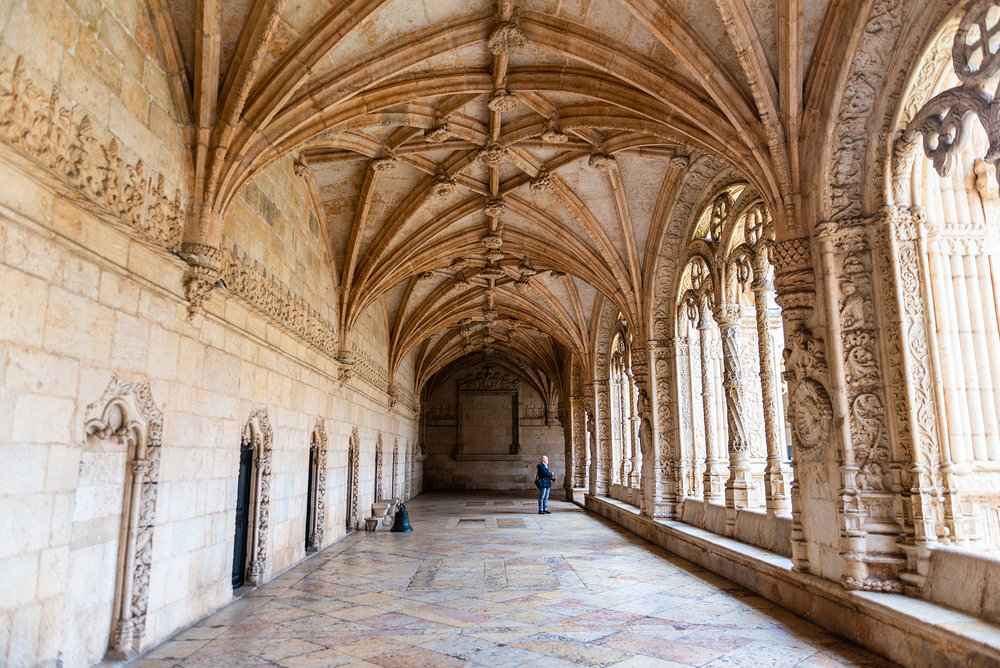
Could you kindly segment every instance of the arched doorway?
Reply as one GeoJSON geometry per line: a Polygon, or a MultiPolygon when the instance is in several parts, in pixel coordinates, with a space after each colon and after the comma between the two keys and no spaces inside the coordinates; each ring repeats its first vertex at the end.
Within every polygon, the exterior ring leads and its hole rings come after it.
{"type": "Polygon", "coordinates": [[[242,432],[238,473],[231,585],[236,589],[247,584],[257,585],[263,582],[266,565],[270,486],[272,439],[272,432],[266,410],[258,409],[253,411],[242,432]]]}
{"type": "Polygon", "coordinates": [[[348,531],[356,529],[358,522],[357,504],[358,496],[359,462],[360,439],[356,426],[352,431],[349,443],[347,468],[346,503],[346,527],[348,531]]]}
{"type": "Polygon", "coordinates": [[[309,451],[307,501],[305,531],[305,543],[307,552],[317,551],[322,546],[324,537],[325,515],[327,440],[324,424],[322,420],[318,420],[312,434],[309,451]]]}

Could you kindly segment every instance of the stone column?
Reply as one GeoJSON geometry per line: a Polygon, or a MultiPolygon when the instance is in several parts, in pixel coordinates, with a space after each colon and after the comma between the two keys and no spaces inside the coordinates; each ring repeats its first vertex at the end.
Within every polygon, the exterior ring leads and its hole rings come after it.
{"type": "Polygon", "coordinates": [[[707,297],[703,297],[699,306],[699,316],[698,327],[700,339],[702,374],[702,390],[706,448],[706,457],[704,477],[704,498],[706,502],[723,502],[725,498],[724,493],[724,484],[725,476],[716,436],[714,409],[714,393],[712,380],[711,341],[710,333],[711,323],[711,314],[707,297]]]}
{"type": "Polygon", "coordinates": [[[832,411],[825,385],[827,373],[824,345],[812,336],[810,325],[816,300],[816,290],[809,239],[804,237],[777,241],[774,250],[776,301],[781,306],[785,338],[785,379],[788,384],[791,443],[794,454],[792,465],[794,473],[790,496],[792,517],[791,540],[793,568],[799,571],[810,571],[808,545],[803,525],[800,456],[806,451],[827,441],[831,427],[832,411]],[[797,404],[801,404],[802,410],[797,410],[797,404]]]}
{"type": "Polygon", "coordinates": [[[593,485],[593,493],[604,496],[609,495],[611,480],[613,479],[611,407],[609,388],[609,383],[607,379],[601,379],[593,382],[596,411],[596,433],[597,451],[593,455],[591,464],[593,485]]]}
{"type": "Polygon", "coordinates": [[[594,389],[592,384],[585,382],[584,389],[585,421],[587,434],[586,453],[586,486],[589,494],[596,494],[596,468],[594,464],[597,455],[596,408],[594,389]]]}
{"type": "Polygon", "coordinates": [[[750,464],[749,440],[745,428],[745,407],[742,368],[739,353],[741,305],[737,303],[724,303],[717,306],[715,316],[720,329],[723,352],[723,381],[726,403],[728,441],[729,475],[725,484],[725,495],[727,511],[726,531],[729,535],[735,527],[738,510],[749,507],[753,488],[750,464]]]}
{"type": "Polygon", "coordinates": [[[755,301],[755,311],[758,340],[761,393],[764,415],[765,437],[767,453],[767,462],[765,468],[765,483],[766,505],[768,513],[786,515],[791,512],[791,500],[787,485],[790,475],[783,449],[782,425],[779,420],[778,402],[773,367],[774,359],[771,348],[768,302],[772,296],[774,287],[770,277],[766,246],[762,245],[754,256],[754,280],[751,286],[755,301]]]}
{"type": "MultiPolygon", "coordinates": [[[[588,448],[584,397],[571,396],[569,400],[570,416],[569,420],[572,431],[573,464],[571,485],[575,488],[580,488],[586,486],[586,465],[588,448]]],[[[571,477],[567,475],[567,481],[571,477]]]]}

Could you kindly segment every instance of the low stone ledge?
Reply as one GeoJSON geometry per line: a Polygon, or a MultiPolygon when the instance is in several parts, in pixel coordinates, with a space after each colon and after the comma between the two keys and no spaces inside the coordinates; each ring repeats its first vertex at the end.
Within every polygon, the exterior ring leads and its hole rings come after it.
{"type": "Polygon", "coordinates": [[[1000,666],[1000,628],[979,618],[922,600],[895,594],[847,591],[841,585],[810,574],[793,571],[790,558],[675,521],[656,520],[640,516],[637,508],[608,498],[587,494],[583,507],[680,556],[736,583],[830,630],[865,646],[901,664],[911,666],[943,665],[1000,666]]]}

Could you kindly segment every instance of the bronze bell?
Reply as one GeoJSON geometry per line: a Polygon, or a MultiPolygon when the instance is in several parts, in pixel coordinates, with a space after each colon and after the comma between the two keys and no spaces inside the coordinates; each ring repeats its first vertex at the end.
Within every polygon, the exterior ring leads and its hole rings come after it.
{"type": "Polygon", "coordinates": [[[395,513],[393,527],[389,530],[392,532],[409,532],[413,530],[409,522],[408,513],[404,504],[399,503],[395,513]]]}

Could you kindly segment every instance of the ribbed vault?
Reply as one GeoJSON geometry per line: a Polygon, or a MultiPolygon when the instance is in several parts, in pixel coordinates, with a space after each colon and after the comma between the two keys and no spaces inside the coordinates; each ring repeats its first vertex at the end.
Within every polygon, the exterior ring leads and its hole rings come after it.
{"type": "Polygon", "coordinates": [[[773,212],[779,231],[794,218],[796,141],[781,111],[800,104],[797,92],[778,90],[779,73],[798,79],[803,47],[798,28],[815,25],[822,12],[804,12],[798,4],[723,0],[707,3],[600,0],[572,5],[552,0],[351,0],[328,7],[315,2],[190,0],[149,0],[167,63],[171,64],[177,106],[189,112],[196,214],[185,233],[186,244],[218,247],[225,210],[244,186],[280,157],[292,154],[324,214],[335,258],[334,279],[339,288],[340,349],[349,350],[352,329],[366,310],[381,301],[390,331],[389,374],[411,353],[422,380],[472,351],[495,351],[555,372],[560,348],[593,365],[597,314],[608,300],[646,337],[659,256],[686,171],[704,156],[728,165],[753,185],[773,212]]]}

